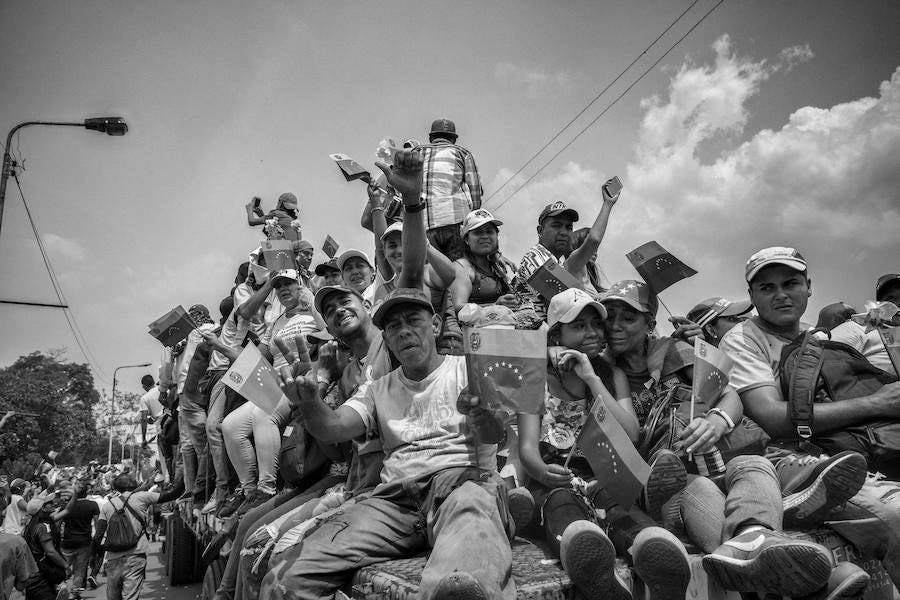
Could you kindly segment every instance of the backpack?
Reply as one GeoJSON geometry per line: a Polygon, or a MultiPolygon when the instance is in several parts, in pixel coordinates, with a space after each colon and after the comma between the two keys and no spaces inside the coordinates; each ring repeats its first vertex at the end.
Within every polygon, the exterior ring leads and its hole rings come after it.
{"type": "Polygon", "coordinates": [[[880,471],[893,480],[900,475],[900,420],[892,419],[874,420],[815,435],[812,430],[814,422],[814,403],[849,401],[872,394],[888,383],[898,381],[897,377],[872,365],[858,350],[844,343],[816,338],[813,334],[821,330],[817,329],[804,333],[781,350],[779,382],[783,397],[789,402],[789,414],[801,446],[833,454],[846,450],[858,452],[866,458],[870,471],[880,471]]]}
{"type": "Polygon", "coordinates": [[[132,549],[139,543],[141,535],[145,534],[146,524],[137,511],[132,508],[128,502],[130,496],[124,499],[122,508],[115,508],[113,515],[108,520],[107,528],[102,543],[103,547],[106,551],[121,552],[132,549]],[[142,525],[140,531],[136,532],[128,512],[142,525]]]}

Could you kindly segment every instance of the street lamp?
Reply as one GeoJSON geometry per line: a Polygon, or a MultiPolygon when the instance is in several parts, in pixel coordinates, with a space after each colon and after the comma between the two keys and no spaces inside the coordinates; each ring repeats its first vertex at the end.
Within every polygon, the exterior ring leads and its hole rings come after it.
{"type": "Polygon", "coordinates": [[[96,118],[88,118],[81,122],[28,121],[18,124],[9,131],[4,148],[2,171],[0,175],[0,229],[2,229],[2,220],[7,182],[12,170],[12,158],[10,154],[11,141],[14,134],[20,129],[27,126],[38,125],[83,127],[89,130],[102,132],[112,136],[121,136],[128,132],[127,123],[120,117],[98,117],[96,118]]]}
{"type": "Polygon", "coordinates": [[[108,466],[111,465],[113,438],[113,416],[114,412],[117,375],[118,370],[128,368],[141,368],[151,366],[152,363],[147,362],[147,363],[132,365],[124,365],[115,368],[112,385],[112,393],[110,409],[109,424],[108,466]]]}

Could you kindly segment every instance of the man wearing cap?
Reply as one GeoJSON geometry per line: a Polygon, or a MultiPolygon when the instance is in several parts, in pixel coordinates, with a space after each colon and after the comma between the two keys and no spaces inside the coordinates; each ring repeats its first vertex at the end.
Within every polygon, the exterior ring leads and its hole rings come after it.
{"type": "Polygon", "coordinates": [[[546,206],[539,215],[537,228],[538,243],[527,251],[521,260],[517,274],[516,293],[526,301],[531,301],[538,316],[542,321],[546,321],[546,312],[549,299],[543,299],[526,281],[551,258],[561,265],[565,262],[565,258],[571,250],[571,243],[573,224],[579,220],[579,214],[573,209],[569,208],[562,202],[554,202],[546,206]]]}
{"type": "Polygon", "coordinates": [[[385,449],[381,483],[370,497],[344,509],[306,537],[298,558],[276,586],[283,598],[300,599],[327,597],[347,581],[356,568],[395,558],[410,556],[432,546],[432,552],[422,576],[421,591],[422,598],[450,598],[455,593],[467,593],[470,598],[515,598],[515,589],[510,577],[511,557],[506,520],[499,510],[503,504],[499,475],[495,473],[496,443],[503,431],[490,413],[476,406],[467,418],[456,411],[457,396],[463,395],[467,382],[464,357],[438,355],[434,337],[440,323],[425,292],[414,288],[401,288],[391,292],[373,316],[373,322],[382,329],[385,343],[400,362],[400,368],[360,388],[348,401],[334,411],[321,401],[314,376],[284,377],[284,389],[293,403],[300,408],[314,436],[331,443],[377,434],[385,449]],[[470,552],[479,547],[492,549],[490,553],[470,552]]]}
{"type": "MultiPolygon", "coordinates": [[[[820,479],[851,464],[865,470],[864,458],[855,453],[841,453],[827,459],[807,455],[801,450],[788,405],[781,393],[778,376],[782,349],[807,328],[800,322],[812,292],[807,262],[795,248],[770,246],[752,255],[746,264],[745,273],[749,295],[758,315],[738,324],[723,337],[720,346],[734,361],[729,384],[739,393],[747,415],[759,424],[773,439],[785,441],[776,448],[769,448],[769,457],[775,465],[784,494],[792,493],[796,487],[820,479]]],[[[857,493],[826,516],[829,526],[854,544],[863,555],[874,556],[880,560],[895,585],[900,586],[900,484],[868,478],[857,493]]],[[[900,419],[900,382],[886,384],[877,392],[850,402],[816,403],[814,432],[826,432],[873,419],[900,419]]],[[[856,473],[847,472],[826,487],[826,502],[848,490],[842,489],[844,483],[854,480],[856,473]]]]}
{"type": "Polygon", "coordinates": [[[418,147],[423,161],[423,174],[422,197],[425,204],[428,238],[432,245],[452,261],[462,257],[464,248],[459,226],[467,213],[481,207],[483,190],[474,158],[470,151],[456,144],[457,134],[454,122],[447,119],[437,119],[432,124],[428,143],[418,147]]]}
{"type": "Polygon", "coordinates": [[[361,295],[367,304],[367,309],[371,307],[375,291],[373,266],[367,254],[361,250],[349,249],[339,255],[337,265],[341,272],[344,284],[351,288],[361,295]]]}
{"type": "MultiPolygon", "coordinates": [[[[847,320],[832,329],[830,339],[847,344],[859,351],[875,366],[887,372],[897,374],[895,367],[888,354],[878,329],[872,327],[868,332],[866,327],[851,320],[847,320]]],[[[878,279],[875,289],[875,299],[879,302],[891,302],[900,307],[900,274],[885,274],[878,279]]]]}
{"type": "Polygon", "coordinates": [[[318,277],[317,286],[318,289],[329,286],[338,286],[343,284],[342,272],[338,265],[337,259],[335,258],[319,264],[315,267],[314,274],[318,277]]]}
{"type": "Polygon", "coordinates": [[[723,335],[733,327],[746,319],[753,308],[752,303],[748,300],[738,300],[734,301],[719,297],[712,297],[701,301],[687,313],[687,319],[700,327],[705,341],[717,347],[723,335]]]}

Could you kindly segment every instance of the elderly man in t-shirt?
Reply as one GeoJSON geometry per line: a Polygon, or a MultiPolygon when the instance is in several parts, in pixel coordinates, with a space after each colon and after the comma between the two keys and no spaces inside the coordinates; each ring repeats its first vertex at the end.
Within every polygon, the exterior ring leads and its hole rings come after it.
{"type": "MultiPolygon", "coordinates": [[[[843,452],[830,457],[811,455],[802,451],[797,431],[792,423],[789,404],[783,397],[778,382],[782,349],[808,328],[801,320],[812,292],[806,259],[795,249],[787,247],[771,247],[759,251],[748,259],[745,272],[750,298],[759,315],[737,325],[724,335],[719,347],[735,361],[730,374],[730,384],[739,393],[747,414],[780,443],[778,449],[770,448],[769,456],[775,464],[785,496],[801,487],[822,482],[822,506],[837,506],[825,514],[810,515],[808,521],[823,520],[833,529],[855,544],[863,556],[873,556],[881,561],[895,585],[900,587],[900,484],[868,476],[859,490],[860,470],[865,471],[865,459],[857,453],[843,452]]],[[[815,421],[811,423],[813,435],[832,431],[871,420],[900,418],[900,383],[890,383],[871,395],[844,402],[815,403],[815,421]]]]}
{"type": "MultiPolygon", "coordinates": [[[[464,357],[438,355],[435,339],[440,323],[426,294],[416,287],[401,287],[390,293],[373,316],[373,321],[383,332],[384,342],[401,364],[399,368],[359,389],[349,400],[334,411],[321,401],[314,376],[283,376],[284,391],[303,414],[311,434],[326,442],[338,442],[378,434],[385,455],[380,485],[366,498],[328,519],[305,538],[297,560],[284,571],[275,590],[282,598],[309,599],[329,597],[350,579],[356,568],[414,554],[431,547],[431,554],[421,577],[421,598],[515,598],[515,587],[511,577],[510,523],[506,515],[504,488],[496,471],[496,442],[503,436],[502,424],[464,393],[468,384],[464,357]],[[473,407],[466,417],[456,410],[458,400],[473,407]],[[489,548],[490,552],[473,552],[478,548],[489,548]]],[[[418,204],[421,185],[421,159],[411,152],[399,153],[392,172],[386,172],[391,184],[402,194],[405,208],[404,256],[413,244],[424,244],[424,224],[418,204]]],[[[422,266],[411,271],[404,264],[404,271],[413,284],[417,283],[411,273],[422,273],[422,266]]]]}

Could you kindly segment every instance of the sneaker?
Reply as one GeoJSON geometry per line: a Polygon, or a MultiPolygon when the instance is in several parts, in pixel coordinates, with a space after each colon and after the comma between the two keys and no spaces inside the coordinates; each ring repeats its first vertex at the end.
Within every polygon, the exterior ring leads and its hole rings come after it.
{"type": "Polygon", "coordinates": [[[98,584],[95,577],[93,575],[89,575],[86,580],[87,584],[90,589],[94,590],[98,588],[98,584]]]}
{"type": "Polygon", "coordinates": [[[234,513],[235,516],[240,516],[244,514],[248,511],[259,506],[272,499],[275,495],[275,493],[270,493],[257,489],[247,497],[234,513]]]}
{"type": "Polygon", "coordinates": [[[199,512],[204,515],[215,513],[218,508],[218,502],[217,498],[214,494],[199,512]]]}
{"type": "Polygon", "coordinates": [[[658,527],[649,527],[642,530],[636,537],[630,551],[633,561],[635,571],[649,590],[649,600],[684,600],[691,577],[691,570],[687,552],[682,542],[670,532],[658,527]]]}
{"type": "Polygon", "coordinates": [[[216,516],[220,518],[225,518],[230,516],[242,505],[246,498],[243,491],[239,490],[233,494],[225,500],[225,501],[219,508],[216,513],[216,516]]]}
{"type": "Polygon", "coordinates": [[[514,523],[517,534],[521,533],[531,522],[534,518],[535,510],[536,507],[534,498],[530,491],[524,487],[517,487],[508,491],[508,511],[514,523]]]}
{"type": "Polygon", "coordinates": [[[661,512],[664,504],[673,496],[685,488],[687,481],[687,473],[683,462],[673,451],[663,449],[656,452],[651,458],[650,466],[651,470],[647,483],[644,489],[644,504],[650,517],[656,521],[660,521],[662,517],[661,512]]]}
{"type": "Polygon", "coordinates": [[[612,542],[598,525],[586,520],[577,520],[568,525],[562,535],[560,545],[560,562],[573,584],[585,600],[632,600],[632,595],[628,586],[615,572],[615,549],[612,542]]]}
{"type": "Polygon", "coordinates": [[[755,592],[794,597],[808,595],[822,587],[832,569],[831,554],[829,550],[816,543],[795,539],[781,533],[763,529],[754,529],[743,533],[724,543],[712,553],[702,557],[702,564],[707,573],[721,584],[724,589],[742,592],[755,592]]]}
{"type": "Polygon", "coordinates": [[[861,454],[850,451],[845,451],[830,457],[820,457],[808,456],[787,458],[779,461],[776,469],[782,488],[784,512],[784,524],[786,528],[805,528],[821,523],[827,516],[831,509],[853,497],[863,486],[867,473],[867,462],[861,454]]]}
{"type": "Polygon", "coordinates": [[[827,585],[817,592],[803,598],[801,600],[833,600],[855,598],[861,596],[871,580],[869,574],[856,564],[849,562],[841,562],[832,569],[827,585]]]}
{"type": "Polygon", "coordinates": [[[432,600],[488,600],[488,595],[479,582],[470,574],[464,571],[456,571],[443,577],[438,584],[435,589],[432,596],[432,600]]]}

